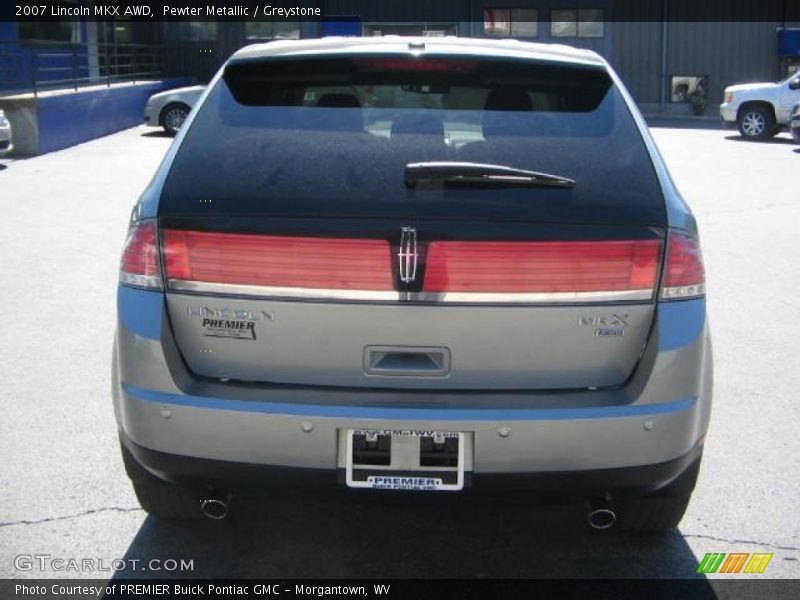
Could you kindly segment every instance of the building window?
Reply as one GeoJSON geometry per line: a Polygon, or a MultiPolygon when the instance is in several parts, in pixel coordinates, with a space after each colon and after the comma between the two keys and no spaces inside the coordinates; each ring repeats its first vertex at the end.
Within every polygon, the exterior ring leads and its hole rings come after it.
{"type": "Polygon", "coordinates": [[[671,76],[670,96],[671,103],[681,103],[690,102],[695,103],[700,102],[707,96],[708,82],[708,76],[686,75],[675,75],[671,76]]]}
{"type": "Polygon", "coordinates": [[[246,39],[250,41],[282,39],[300,39],[300,24],[296,21],[254,21],[245,23],[245,29],[246,39]]]}
{"type": "Polygon", "coordinates": [[[604,35],[604,11],[601,9],[587,9],[583,10],[578,10],[578,37],[587,38],[602,38],[604,35]]]}
{"type": "Polygon", "coordinates": [[[502,9],[484,9],[484,35],[488,37],[504,38],[508,37],[517,38],[536,38],[538,34],[538,11],[534,9],[512,8],[502,9]]]}
{"type": "MultiPolygon", "coordinates": [[[[37,21],[33,22],[19,21],[18,26],[18,40],[25,41],[57,42],[68,43],[78,43],[82,42],[81,23],[77,21],[62,20],[52,21],[37,21]]],[[[25,0],[16,3],[44,10],[45,6],[33,6],[45,3],[30,0],[25,0]]],[[[66,4],[68,8],[74,9],[78,7],[77,0],[62,0],[59,4],[66,4]]]]}
{"type": "Polygon", "coordinates": [[[217,22],[168,21],[163,23],[163,28],[164,38],[169,41],[214,41],[217,37],[217,22]]]}
{"type": "Polygon", "coordinates": [[[458,35],[458,29],[457,24],[453,23],[440,22],[432,23],[402,23],[380,22],[378,23],[367,23],[363,24],[362,33],[364,37],[377,37],[389,35],[414,36],[434,37],[453,36],[458,35]]]}
{"type": "Polygon", "coordinates": [[[604,11],[600,9],[563,9],[551,11],[551,37],[558,38],[604,38],[604,11]]]}
{"type": "Polygon", "coordinates": [[[70,22],[66,21],[52,22],[47,21],[27,22],[23,21],[19,23],[19,41],[41,41],[71,43],[81,43],[81,31],[79,22],[70,22]]]}
{"type": "Polygon", "coordinates": [[[115,19],[113,22],[101,24],[113,30],[113,34],[108,31],[104,31],[104,34],[108,40],[112,40],[116,43],[133,43],[133,24],[129,18],[121,18],[119,19],[115,19]]]}

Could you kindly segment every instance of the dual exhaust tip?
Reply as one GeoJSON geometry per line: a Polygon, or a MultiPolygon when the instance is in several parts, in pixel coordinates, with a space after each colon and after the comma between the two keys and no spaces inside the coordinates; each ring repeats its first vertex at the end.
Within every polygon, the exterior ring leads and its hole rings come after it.
{"type": "Polygon", "coordinates": [[[226,497],[213,497],[201,500],[200,505],[200,510],[205,517],[212,520],[224,520],[229,514],[229,506],[230,496],[226,497]]]}
{"type": "MultiPolygon", "coordinates": [[[[602,530],[611,528],[616,523],[617,517],[615,511],[611,508],[607,500],[603,499],[597,499],[591,501],[589,505],[588,518],[589,525],[595,529],[602,530]]],[[[212,520],[223,520],[228,517],[230,510],[229,506],[230,496],[224,497],[213,497],[201,500],[200,505],[200,509],[203,515],[212,520]]]]}
{"type": "Polygon", "coordinates": [[[602,499],[591,500],[589,504],[588,517],[589,525],[594,529],[602,530],[611,528],[616,523],[617,519],[616,513],[611,507],[607,499],[602,499]]]}

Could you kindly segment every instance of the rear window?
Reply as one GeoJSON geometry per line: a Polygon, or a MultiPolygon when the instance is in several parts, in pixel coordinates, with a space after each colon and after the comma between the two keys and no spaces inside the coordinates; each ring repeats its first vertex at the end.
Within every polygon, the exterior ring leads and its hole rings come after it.
{"type": "Polygon", "coordinates": [[[163,190],[158,213],[163,216],[203,216],[268,215],[297,217],[452,218],[484,218],[584,222],[624,222],[653,225],[664,224],[664,202],[650,159],[629,110],[604,69],[524,61],[391,57],[381,57],[254,61],[230,64],[197,113],[175,157],[163,190]],[[406,164],[431,161],[483,163],[552,174],[576,181],[572,189],[503,185],[408,188],[403,181],[406,164]]]}

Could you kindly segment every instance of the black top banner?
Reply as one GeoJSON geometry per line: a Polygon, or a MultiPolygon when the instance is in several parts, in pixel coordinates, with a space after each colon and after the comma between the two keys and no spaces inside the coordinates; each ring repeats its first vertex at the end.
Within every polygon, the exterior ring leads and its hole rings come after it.
{"type": "MultiPolygon", "coordinates": [[[[441,22],[481,21],[484,8],[494,8],[495,3],[476,0],[439,0],[423,3],[404,0],[339,0],[335,3],[318,0],[25,0],[1,0],[0,5],[0,21],[101,21],[128,20],[138,22],[167,21],[296,21],[338,20],[345,18],[357,19],[366,13],[373,22],[408,22],[412,21],[441,22]]],[[[800,0],[595,0],[590,8],[603,9],[603,20],[611,22],[695,21],[699,22],[750,21],[773,22],[779,25],[800,26],[800,0]]],[[[574,9],[576,2],[564,1],[515,0],[514,8],[537,8],[541,10],[574,9]]]]}

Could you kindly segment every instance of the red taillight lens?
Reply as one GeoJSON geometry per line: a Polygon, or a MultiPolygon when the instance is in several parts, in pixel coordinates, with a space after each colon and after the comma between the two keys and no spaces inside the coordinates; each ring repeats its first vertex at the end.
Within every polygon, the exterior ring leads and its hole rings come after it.
{"type": "Polygon", "coordinates": [[[172,230],[164,230],[165,271],[171,285],[173,281],[289,288],[340,290],[393,291],[390,247],[388,241],[378,240],[271,236],[172,230]]]}
{"type": "Polygon", "coordinates": [[[382,72],[393,71],[434,72],[465,73],[473,72],[478,65],[477,61],[461,60],[437,60],[414,58],[366,58],[358,59],[356,63],[362,71],[378,71],[382,72]]]}
{"type": "Polygon", "coordinates": [[[571,295],[585,293],[593,294],[627,292],[618,296],[633,299],[648,299],[652,297],[658,269],[661,243],[657,240],[636,240],[632,241],[550,242],[434,242],[429,245],[424,290],[430,292],[560,294],[571,295]]]}
{"type": "Polygon", "coordinates": [[[156,223],[146,221],[131,225],[125,244],[120,265],[120,282],[124,284],[142,288],[161,289],[162,285],[159,260],[156,223]]]}
{"type": "Polygon", "coordinates": [[[685,299],[703,296],[705,292],[705,277],[703,261],[699,241],[694,238],[679,233],[671,233],[669,237],[661,297],[664,300],[672,300],[685,299]]]}

